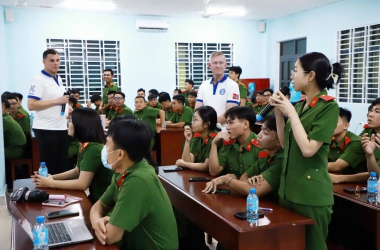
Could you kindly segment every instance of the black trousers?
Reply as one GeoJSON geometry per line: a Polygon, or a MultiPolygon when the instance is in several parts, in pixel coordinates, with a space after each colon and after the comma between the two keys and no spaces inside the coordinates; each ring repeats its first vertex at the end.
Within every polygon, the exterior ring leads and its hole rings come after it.
{"type": "Polygon", "coordinates": [[[33,129],[36,136],[39,148],[40,154],[40,161],[45,162],[48,169],[48,174],[56,174],[64,172],[69,170],[68,163],[68,152],[69,138],[67,130],[53,130],[33,129]]]}

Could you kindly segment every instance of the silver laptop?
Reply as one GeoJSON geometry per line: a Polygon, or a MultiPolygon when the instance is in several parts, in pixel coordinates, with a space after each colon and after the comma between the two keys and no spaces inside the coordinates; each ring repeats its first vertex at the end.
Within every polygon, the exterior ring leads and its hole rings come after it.
{"type": "MultiPolygon", "coordinates": [[[[83,219],[71,219],[65,221],[49,223],[45,223],[49,230],[49,247],[55,247],[74,244],[91,240],[94,239],[92,235],[89,231],[84,222],[83,219]]],[[[17,207],[11,199],[7,193],[6,195],[6,205],[8,210],[16,222],[21,226],[31,240],[33,241],[33,237],[32,230],[33,226],[24,215],[17,207]]]]}
{"type": "Polygon", "coordinates": [[[24,187],[28,187],[29,191],[31,191],[35,190],[35,185],[32,180],[34,179],[30,178],[27,178],[25,179],[16,179],[13,183],[13,190],[24,187]]]}

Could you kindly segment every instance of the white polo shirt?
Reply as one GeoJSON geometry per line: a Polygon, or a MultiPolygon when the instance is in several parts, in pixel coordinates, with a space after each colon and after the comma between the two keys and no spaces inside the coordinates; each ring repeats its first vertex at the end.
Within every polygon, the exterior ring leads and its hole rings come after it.
{"type": "Polygon", "coordinates": [[[240,98],[239,93],[240,95],[238,84],[234,81],[230,79],[226,74],[220,81],[214,84],[214,79],[212,78],[203,82],[200,86],[198,92],[196,102],[202,102],[204,106],[210,106],[214,108],[217,113],[217,117],[225,113],[227,109],[226,108],[227,103],[235,103],[239,106],[240,98]]]}
{"type": "MultiPolygon", "coordinates": [[[[30,84],[28,98],[30,98],[43,101],[55,99],[64,96],[62,95],[67,91],[63,85],[62,80],[58,75],[57,79],[52,76],[43,70],[37,75],[31,79],[30,84]]],[[[62,105],[56,105],[49,108],[43,110],[35,111],[34,119],[32,128],[38,129],[51,130],[67,130],[67,122],[66,118],[68,114],[68,107],[66,103],[65,114],[61,116],[61,111],[62,105]]]]}

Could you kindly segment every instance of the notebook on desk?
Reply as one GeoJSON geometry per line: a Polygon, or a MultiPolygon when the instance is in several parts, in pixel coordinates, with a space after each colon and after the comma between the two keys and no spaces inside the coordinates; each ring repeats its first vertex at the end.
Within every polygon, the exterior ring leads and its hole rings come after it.
{"type": "MultiPolygon", "coordinates": [[[[89,231],[84,222],[83,219],[70,219],[64,221],[48,223],[45,224],[49,230],[49,247],[55,247],[74,244],[91,240],[94,239],[92,235],[89,231]]],[[[9,212],[15,220],[26,233],[33,242],[33,236],[32,231],[33,227],[32,225],[20,210],[13,202],[10,198],[8,194],[6,194],[6,205],[9,212]]]]}

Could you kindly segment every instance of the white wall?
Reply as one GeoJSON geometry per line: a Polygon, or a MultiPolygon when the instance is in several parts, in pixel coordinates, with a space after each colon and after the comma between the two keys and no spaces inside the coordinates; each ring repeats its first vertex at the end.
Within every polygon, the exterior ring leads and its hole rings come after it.
{"type": "MultiPolygon", "coordinates": [[[[303,37],[307,37],[307,52],[317,51],[324,53],[332,62],[336,62],[337,46],[337,31],[350,28],[371,24],[380,23],[380,0],[345,0],[308,11],[269,21],[267,24],[267,61],[266,65],[267,69],[267,77],[271,77],[271,83],[278,88],[278,81],[279,83],[277,61],[279,56],[277,49],[278,43],[282,41],[291,40],[303,37]]],[[[350,109],[353,114],[351,122],[350,130],[358,133],[362,130],[358,127],[359,122],[366,122],[366,115],[368,104],[358,104],[338,103],[343,107],[350,109]]],[[[328,92],[335,97],[335,90],[328,92]]]]}

